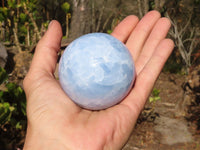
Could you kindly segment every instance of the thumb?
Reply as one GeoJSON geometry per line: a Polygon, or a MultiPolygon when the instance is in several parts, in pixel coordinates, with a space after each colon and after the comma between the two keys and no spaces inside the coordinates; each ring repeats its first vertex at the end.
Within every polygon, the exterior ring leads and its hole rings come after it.
{"type": "Polygon", "coordinates": [[[50,75],[52,77],[56,67],[56,64],[58,56],[57,53],[59,52],[61,41],[62,35],[62,31],[61,26],[59,22],[55,20],[53,20],[49,25],[47,32],[45,34],[39,42],[36,47],[35,53],[33,59],[28,73],[24,81],[24,88],[26,91],[27,87],[29,87],[36,81],[42,77],[43,78],[50,75]]]}
{"type": "Polygon", "coordinates": [[[49,25],[48,29],[44,36],[43,37],[39,42],[36,48],[35,54],[33,59],[32,64],[30,69],[34,69],[41,70],[45,71],[49,73],[53,73],[55,71],[55,67],[57,60],[57,53],[59,52],[61,41],[62,35],[62,31],[60,23],[55,20],[53,20],[49,25]]]}

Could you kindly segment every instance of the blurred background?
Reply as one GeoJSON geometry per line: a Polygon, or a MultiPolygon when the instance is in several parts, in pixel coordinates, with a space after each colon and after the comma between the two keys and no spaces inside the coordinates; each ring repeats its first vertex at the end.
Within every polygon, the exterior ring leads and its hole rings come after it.
{"type": "Polygon", "coordinates": [[[141,149],[152,150],[160,149],[164,150],[173,149],[200,149],[200,0],[126,0],[0,0],[0,150],[19,150],[23,148],[24,141],[27,123],[26,116],[26,99],[22,84],[23,79],[28,71],[34,52],[36,44],[44,34],[51,20],[56,19],[62,24],[63,36],[61,46],[62,51],[72,41],[76,38],[84,34],[94,32],[102,32],[110,34],[118,23],[124,18],[129,15],[136,15],[141,19],[148,11],[157,10],[165,17],[169,18],[172,24],[168,37],[174,40],[175,46],[174,51],[165,66],[150,96],[144,109],[139,118],[134,131],[128,142],[123,149],[126,150],[137,150],[141,149]]]}

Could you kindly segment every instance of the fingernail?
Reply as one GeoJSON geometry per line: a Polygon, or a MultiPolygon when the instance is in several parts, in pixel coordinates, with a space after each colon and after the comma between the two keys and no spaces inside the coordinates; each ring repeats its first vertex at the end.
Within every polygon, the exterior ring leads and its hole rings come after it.
{"type": "Polygon", "coordinates": [[[50,29],[53,23],[53,20],[49,23],[48,28],[49,29],[50,29]]]}

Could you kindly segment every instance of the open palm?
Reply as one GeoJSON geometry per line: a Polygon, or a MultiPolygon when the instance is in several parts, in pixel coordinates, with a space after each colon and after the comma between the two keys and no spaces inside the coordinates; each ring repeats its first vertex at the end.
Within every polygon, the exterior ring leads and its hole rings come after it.
{"type": "Polygon", "coordinates": [[[58,150],[67,149],[84,150],[121,149],[128,139],[139,115],[152,89],[155,82],[174,46],[171,40],[165,38],[170,27],[170,23],[168,19],[164,18],[160,18],[160,14],[154,10],[148,13],[139,21],[136,16],[127,16],[114,30],[112,35],[126,44],[126,45],[130,51],[135,62],[136,71],[137,75],[134,87],[126,98],[119,104],[105,110],[97,111],[90,111],[81,108],[72,102],[62,89],[59,83],[54,77],[54,73],[57,60],[57,54],[59,51],[62,34],[60,24],[56,21],[52,21],[47,32],[37,45],[36,51],[29,71],[24,81],[24,87],[27,98],[27,104],[28,126],[26,139],[24,149],[60,149],[58,150]]]}

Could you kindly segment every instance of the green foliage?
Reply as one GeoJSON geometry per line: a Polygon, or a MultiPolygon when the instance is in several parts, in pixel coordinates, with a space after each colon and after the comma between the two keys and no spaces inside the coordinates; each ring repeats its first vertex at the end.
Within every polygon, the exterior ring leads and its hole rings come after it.
{"type": "Polygon", "coordinates": [[[119,17],[114,18],[112,21],[110,29],[107,29],[106,33],[107,32],[109,34],[111,34],[116,26],[120,23],[122,19],[121,16],[117,16],[119,17]]]}
{"type": "Polygon", "coordinates": [[[70,4],[67,2],[66,2],[62,4],[61,7],[63,11],[67,14],[69,12],[70,8],[70,4]]]}
{"type": "Polygon", "coordinates": [[[107,33],[110,34],[114,31],[111,30],[107,30],[107,33]]]}
{"type": "Polygon", "coordinates": [[[16,0],[8,0],[7,3],[8,3],[8,7],[11,8],[16,8],[16,0]]]}
{"type": "Polygon", "coordinates": [[[28,2],[26,2],[27,4],[27,8],[31,10],[36,9],[37,5],[36,7],[37,1],[38,0],[32,0],[28,2]]]}
{"type": "Polygon", "coordinates": [[[5,81],[6,81],[8,77],[6,71],[2,68],[0,66],[0,85],[5,81]]]}
{"type": "MultiPolygon", "coordinates": [[[[5,128],[5,125],[7,125],[11,126],[12,129],[25,129],[26,127],[26,102],[25,93],[23,89],[19,86],[14,83],[9,82],[7,78],[7,75],[4,69],[2,68],[0,68],[0,75],[1,85],[6,87],[5,88],[5,89],[0,91],[0,126],[5,128]]],[[[10,128],[8,129],[8,133],[10,128]]]]}
{"type": "Polygon", "coordinates": [[[151,9],[154,9],[155,7],[155,2],[153,1],[151,1],[149,5],[151,9]]]}
{"type": "Polygon", "coordinates": [[[28,18],[26,14],[24,13],[20,13],[20,21],[23,23],[28,20],[26,19],[28,18]]]}
{"type": "Polygon", "coordinates": [[[45,28],[47,29],[50,22],[51,21],[47,21],[42,23],[45,28]]]}
{"type": "MultiPolygon", "coordinates": [[[[149,4],[149,6],[150,10],[154,10],[156,7],[155,1],[151,1],[149,4]]],[[[162,8],[158,8],[160,9],[158,10],[161,14],[167,11],[166,10],[165,4],[162,8]]]]}
{"type": "Polygon", "coordinates": [[[10,122],[11,118],[12,112],[15,108],[13,106],[9,106],[11,105],[7,102],[2,102],[4,103],[0,103],[0,121],[1,125],[6,124],[4,123],[10,122]]]}
{"type": "Polygon", "coordinates": [[[23,36],[27,33],[27,29],[26,26],[20,26],[20,29],[19,29],[21,33],[21,36],[23,36]]]}
{"type": "MultiPolygon", "coordinates": [[[[0,22],[4,22],[4,27],[6,30],[6,34],[4,38],[5,41],[9,41],[13,40],[14,30],[12,29],[16,27],[18,29],[15,29],[18,40],[20,45],[27,44],[26,40],[29,39],[29,41],[33,41],[31,40],[35,38],[33,35],[36,33],[34,32],[33,32],[35,28],[33,24],[33,22],[30,18],[29,14],[31,14],[39,28],[42,23],[43,22],[37,21],[41,18],[41,14],[38,13],[38,7],[37,5],[38,1],[36,0],[19,0],[21,1],[15,0],[8,0],[7,3],[7,5],[3,7],[0,7],[0,22]],[[26,7],[28,9],[25,9],[25,5],[26,7]],[[31,33],[29,34],[27,36],[27,33],[31,33]]],[[[34,45],[36,41],[34,41],[34,45]]]]}
{"type": "Polygon", "coordinates": [[[0,21],[1,23],[4,19],[4,17],[2,13],[0,13],[0,21]]]}
{"type": "Polygon", "coordinates": [[[195,0],[195,4],[199,4],[200,2],[200,0],[195,0]]]}
{"type": "Polygon", "coordinates": [[[63,36],[62,39],[67,39],[67,36],[63,36]]]}
{"type": "Polygon", "coordinates": [[[160,91],[161,90],[159,90],[155,88],[154,88],[151,94],[153,95],[151,97],[150,95],[149,101],[150,103],[154,103],[158,101],[159,100],[161,100],[160,95],[159,97],[160,91]]]}
{"type": "Polygon", "coordinates": [[[4,21],[6,18],[8,14],[8,10],[7,7],[0,7],[0,22],[4,21]]]}
{"type": "Polygon", "coordinates": [[[40,15],[42,14],[38,14],[37,5],[36,7],[37,1],[36,0],[32,0],[26,3],[26,4],[29,11],[29,12],[33,14],[33,18],[36,20],[37,20],[42,17],[40,15]]]}

